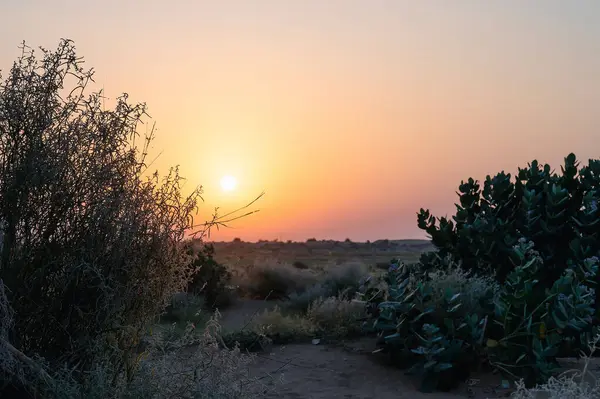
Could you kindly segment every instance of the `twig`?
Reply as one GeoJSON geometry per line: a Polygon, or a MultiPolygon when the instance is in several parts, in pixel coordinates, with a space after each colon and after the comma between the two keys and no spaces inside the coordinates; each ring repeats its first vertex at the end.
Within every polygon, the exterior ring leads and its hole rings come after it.
{"type": "Polygon", "coordinates": [[[7,348],[13,355],[33,369],[40,373],[40,374],[47,382],[54,383],[53,379],[42,367],[33,360],[10,344],[9,342],[2,338],[0,338],[0,344],[7,348]]]}

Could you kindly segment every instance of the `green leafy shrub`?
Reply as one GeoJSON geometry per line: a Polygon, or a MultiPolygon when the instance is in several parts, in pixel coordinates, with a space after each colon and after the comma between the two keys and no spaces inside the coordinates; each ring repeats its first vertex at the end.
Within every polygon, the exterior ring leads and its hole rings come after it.
{"type": "MultiPolygon", "coordinates": [[[[463,268],[481,275],[493,275],[502,283],[514,268],[512,261],[513,247],[522,238],[533,242],[543,262],[545,273],[539,284],[549,289],[571,263],[578,264],[591,257],[600,255],[600,210],[598,204],[600,197],[600,160],[590,159],[587,165],[580,168],[574,154],[568,154],[560,173],[553,172],[548,164],[541,166],[535,159],[525,168],[519,168],[513,183],[511,175],[502,172],[493,177],[487,176],[482,188],[479,182],[471,178],[459,185],[459,202],[456,214],[450,219],[444,217],[435,219],[428,210],[421,209],[418,215],[418,226],[430,235],[440,257],[450,256],[460,261],[463,268]]],[[[422,264],[435,266],[431,254],[424,254],[422,264]]],[[[600,303],[598,290],[596,304],[600,303]]]]}
{"type": "Polygon", "coordinates": [[[522,377],[528,386],[545,381],[560,368],[556,358],[561,352],[571,354],[575,349],[582,350],[581,343],[589,343],[590,333],[587,327],[591,326],[594,313],[594,293],[585,284],[586,280],[595,278],[598,268],[598,258],[591,258],[578,265],[573,265],[565,270],[562,276],[557,279],[549,290],[539,283],[546,272],[541,256],[534,248],[534,244],[522,238],[513,251],[516,267],[507,277],[495,306],[495,323],[498,328],[492,328],[489,341],[491,364],[514,377],[522,377]]]}
{"type": "Polygon", "coordinates": [[[487,321],[487,315],[492,312],[494,298],[499,289],[492,279],[474,277],[448,262],[447,267],[429,274],[425,268],[409,268],[404,264],[392,263],[382,285],[375,279],[370,279],[363,287],[363,297],[367,302],[373,320],[366,323],[366,327],[379,333],[379,344],[397,366],[408,369],[408,373],[421,375],[421,390],[429,392],[435,389],[448,390],[467,377],[470,371],[477,365],[484,348],[483,340],[487,321]]]}
{"type": "Polygon", "coordinates": [[[206,305],[213,309],[218,308],[223,308],[231,305],[233,299],[232,290],[230,284],[232,276],[231,272],[223,265],[218,263],[214,258],[215,251],[213,245],[205,244],[200,251],[197,251],[191,265],[193,272],[192,279],[188,285],[187,292],[197,295],[203,295],[206,305]]]}
{"type": "MultiPolygon", "coordinates": [[[[480,276],[491,276],[501,284],[493,312],[489,313],[486,334],[490,361],[493,366],[512,376],[523,377],[527,385],[545,381],[557,368],[556,356],[572,356],[587,343],[598,320],[600,290],[596,289],[599,277],[597,272],[600,249],[600,211],[598,207],[600,196],[600,160],[589,160],[586,166],[580,167],[574,154],[568,154],[559,174],[552,171],[550,166],[533,161],[525,168],[520,168],[513,182],[510,175],[502,172],[493,177],[487,176],[483,186],[471,178],[459,186],[459,202],[456,213],[452,218],[434,218],[428,210],[421,209],[417,216],[418,226],[430,235],[436,251],[422,254],[419,267],[427,271],[440,270],[448,259],[457,263],[464,270],[480,276]]],[[[442,342],[447,333],[441,325],[427,329],[429,334],[442,342]]]]}

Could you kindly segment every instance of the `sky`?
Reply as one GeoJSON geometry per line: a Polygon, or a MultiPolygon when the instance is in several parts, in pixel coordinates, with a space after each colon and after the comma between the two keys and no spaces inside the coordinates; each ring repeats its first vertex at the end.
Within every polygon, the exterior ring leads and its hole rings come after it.
{"type": "Polygon", "coordinates": [[[570,151],[583,160],[600,156],[600,2],[593,0],[414,1],[392,0],[298,0],[142,1],[0,0],[0,69],[6,72],[19,54],[18,46],[24,39],[28,45],[55,48],[61,38],[71,38],[88,66],[96,69],[95,81],[111,99],[126,91],[134,102],[146,102],[158,130],[152,150],[160,156],[153,166],[163,171],[176,164],[187,179],[186,190],[202,184],[205,196],[197,221],[207,220],[217,205],[222,213],[235,209],[265,192],[253,209],[261,210],[213,234],[212,239],[274,240],[349,239],[356,241],[427,237],[416,225],[416,211],[427,207],[436,216],[453,215],[459,181],[472,177],[480,180],[502,170],[512,173],[535,158],[558,168],[570,151]],[[224,192],[218,183],[224,175],[233,175],[239,183],[235,191],[224,192]]]}

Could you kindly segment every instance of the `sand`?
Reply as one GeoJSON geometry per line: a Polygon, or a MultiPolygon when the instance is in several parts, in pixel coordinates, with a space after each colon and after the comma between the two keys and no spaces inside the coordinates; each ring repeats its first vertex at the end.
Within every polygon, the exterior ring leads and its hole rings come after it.
{"type": "MultiPolygon", "coordinates": [[[[381,356],[372,355],[374,342],[372,338],[350,341],[342,345],[293,344],[273,347],[269,353],[260,353],[251,368],[251,375],[264,379],[268,398],[289,399],[359,399],[376,398],[380,399],[405,398],[491,398],[505,397],[508,392],[501,390],[493,392],[500,382],[500,376],[473,376],[476,380],[470,397],[467,392],[467,384],[463,384],[454,392],[447,393],[441,392],[427,394],[419,392],[416,385],[419,381],[405,375],[403,371],[386,365],[381,356]]],[[[239,328],[247,324],[255,314],[275,306],[275,303],[260,301],[241,301],[236,306],[223,312],[222,324],[225,329],[239,328]]]]}

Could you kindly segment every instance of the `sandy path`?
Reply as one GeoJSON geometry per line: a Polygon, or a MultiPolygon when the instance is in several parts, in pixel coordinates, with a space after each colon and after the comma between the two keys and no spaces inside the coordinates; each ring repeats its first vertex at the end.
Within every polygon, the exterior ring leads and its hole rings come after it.
{"type": "Polygon", "coordinates": [[[425,394],[418,392],[401,371],[383,366],[372,361],[363,354],[352,353],[340,348],[331,348],[319,345],[301,344],[274,348],[271,354],[261,354],[252,370],[255,376],[269,375],[274,379],[282,378],[282,383],[278,384],[266,397],[285,399],[327,399],[331,398],[358,399],[376,398],[381,399],[416,398],[464,398],[466,395],[441,393],[425,394]]]}
{"type": "MultiPolygon", "coordinates": [[[[251,374],[257,377],[263,377],[269,388],[268,398],[289,399],[355,399],[442,398],[446,399],[467,397],[465,384],[455,392],[423,394],[416,389],[414,379],[410,379],[400,370],[381,364],[371,353],[374,343],[372,338],[353,342],[345,347],[307,344],[294,344],[272,348],[271,353],[259,353],[256,362],[252,365],[251,374]],[[272,382],[281,379],[280,384],[272,382]]],[[[274,302],[244,300],[222,313],[221,324],[225,330],[242,328],[256,314],[275,306],[274,302]]],[[[483,388],[499,381],[488,381],[482,378],[482,383],[474,387],[475,399],[499,397],[483,388]]]]}

